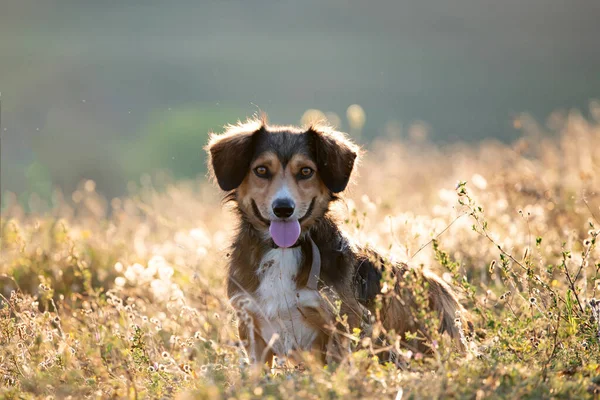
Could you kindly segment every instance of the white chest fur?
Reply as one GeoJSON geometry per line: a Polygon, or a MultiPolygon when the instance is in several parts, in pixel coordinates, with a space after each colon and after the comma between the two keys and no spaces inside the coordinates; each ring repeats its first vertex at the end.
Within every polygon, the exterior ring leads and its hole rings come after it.
{"type": "Polygon", "coordinates": [[[280,356],[287,355],[291,349],[309,349],[317,335],[317,331],[306,324],[299,308],[307,306],[312,307],[319,307],[319,293],[309,289],[298,290],[295,279],[300,270],[302,255],[300,247],[282,249],[272,249],[265,254],[257,271],[260,283],[255,295],[260,311],[261,335],[267,343],[272,342],[274,352],[280,356]],[[273,340],[273,334],[277,334],[277,339],[273,340]]]}

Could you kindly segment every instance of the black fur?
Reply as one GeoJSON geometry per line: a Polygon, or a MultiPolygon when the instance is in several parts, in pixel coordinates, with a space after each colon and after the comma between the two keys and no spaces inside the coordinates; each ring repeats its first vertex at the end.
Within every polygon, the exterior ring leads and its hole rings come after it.
{"type": "Polygon", "coordinates": [[[349,181],[357,155],[356,151],[341,141],[330,135],[324,135],[318,131],[311,129],[307,132],[311,139],[311,146],[320,176],[326,186],[334,193],[342,192],[346,187],[349,181]]]}
{"type": "Polygon", "coordinates": [[[256,134],[260,132],[260,131],[242,133],[238,135],[227,137],[216,142],[209,147],[210,155],[211,165],[218,183],[222,190],[229,191],[236,189],[242,182],[247,174],[253,156],[256,143],[256,134]]]}

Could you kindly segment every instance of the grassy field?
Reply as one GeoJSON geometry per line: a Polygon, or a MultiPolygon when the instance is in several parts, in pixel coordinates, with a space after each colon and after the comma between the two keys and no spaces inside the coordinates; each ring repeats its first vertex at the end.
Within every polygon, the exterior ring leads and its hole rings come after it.
{"type": "Polygon", "coordinates": [[[524,129],[522,139],[508,146],[493,142],[440,148],[418,140],[374,143],[359,167],[360,175],[337,210],[348,234],[381,250],[385,254],[433,269],[458,287],[476,329],[465,356],[455,352],[447,339],[430,331],[432,356],[401,349],[406,366],[400,369],[377,361],[368,349],[368,340],[351,331],[357,351],[338,365],[320,366],[307,356],[302,368],[263,372],[250,368],[236,336],[235,317],[225,298],[224,282],[227,247],[235,222],[231,213],[221,205],[218,189],[205,182],[169,182],[165,177],[144,177],[126,198],[106,200],[96,193],[94,181],[83,182],[77,191],[64,197],[56,192],[52,206],[44,206],[34,195],[30,200],[31,213],[25,214],[15,202],[3,211],[1,223],[0,304],[0,398],[315,398],[598,398],[600,394],[600,305],[594,298],[600,298],[600,105],[594,106],[588,121],[576,113],[554,116],[546,128],[525,117],[515,122],[524,129]]]}

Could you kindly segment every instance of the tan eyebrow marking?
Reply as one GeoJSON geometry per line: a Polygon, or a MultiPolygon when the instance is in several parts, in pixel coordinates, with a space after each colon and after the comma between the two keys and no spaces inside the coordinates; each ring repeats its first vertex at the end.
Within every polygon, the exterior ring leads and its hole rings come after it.
{"type": "Polygon", "coordinates": [[[309,167],[316,171],[316,165],[310,158],[305,155],[301,154],[295,154],[292,158],[288,164],[289,169],[294,172],[299,172],[300,168],[309,167]]]}
{"type": "Polygon", "coordinates": [[[252,163],[252,168],[254,168],[260,165],[264,165],[272,168],[276,165],[277,157],[275,153],[271,152],[267,152],[262,154],[252,163]]]}

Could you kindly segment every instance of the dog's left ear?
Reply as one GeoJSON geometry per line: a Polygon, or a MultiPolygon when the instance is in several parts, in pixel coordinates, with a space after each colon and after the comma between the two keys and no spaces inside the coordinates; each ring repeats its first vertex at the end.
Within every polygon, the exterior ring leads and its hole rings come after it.
{"type": "Polygon", "coordinates": [[[327,127],[314,126],[309,128],[308,133],[310,135],[318,171],[318,173],[324,183],[331,192],[336,193],[342,192],[346,187],[348,183],[357,157],[359,153],[359,148],[347,138],[345,134],[333,130],[327,127]]]}
{"type": "Polygon", "coordinates": [[[251,120],[244,124],[229,127],[226,132],[220,135],[211,135],[209,142],[205,149],[208,151],[208,166],[220,187],[223,191],[230,191],[235,189],[242,183],[248,172],[253,155],[254,149],[254,138],[256,133],[263,129],[262,123],[257,120],[251,120]]]}

